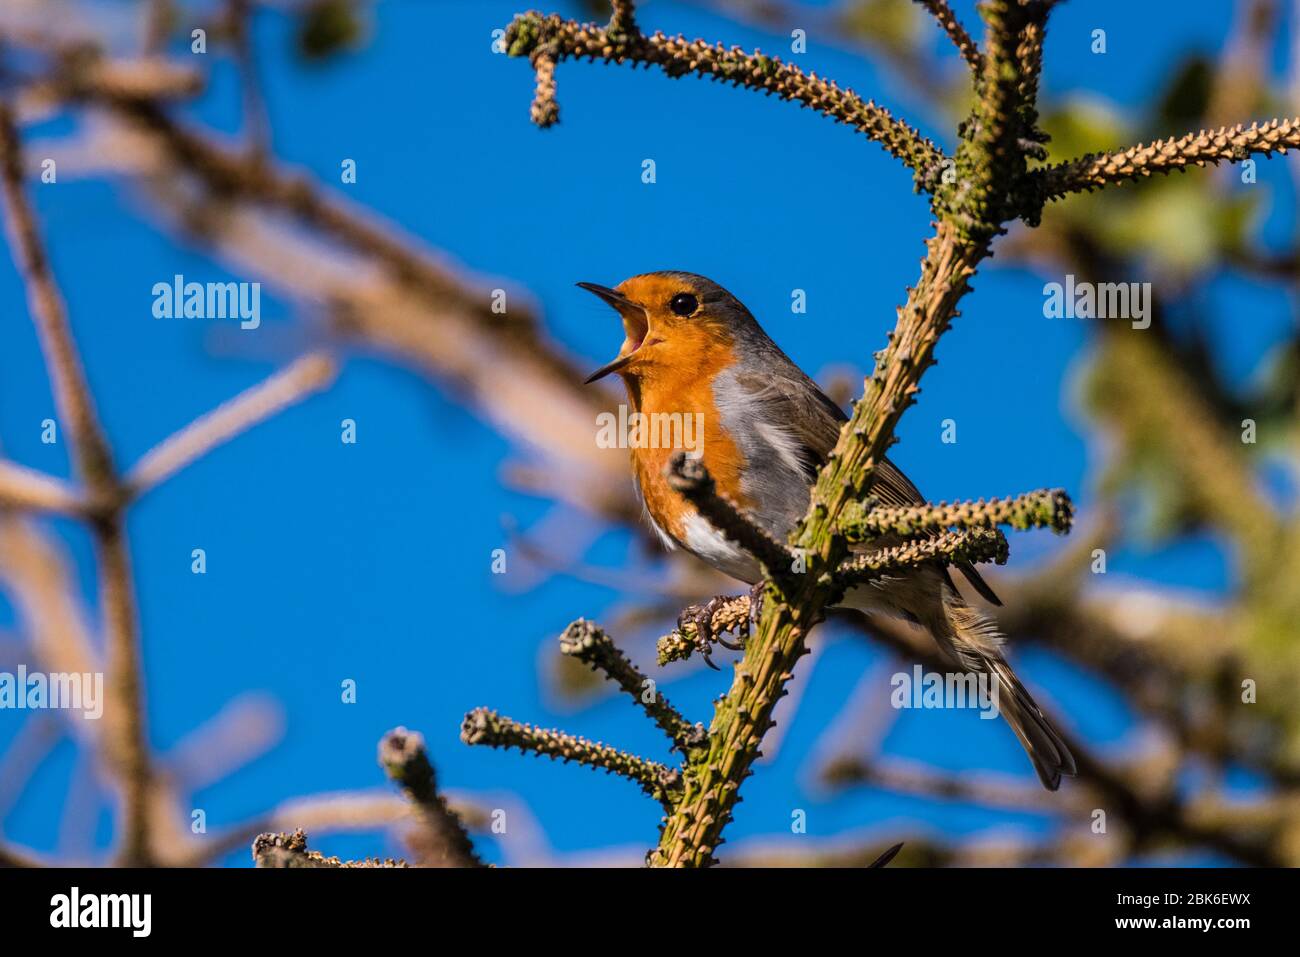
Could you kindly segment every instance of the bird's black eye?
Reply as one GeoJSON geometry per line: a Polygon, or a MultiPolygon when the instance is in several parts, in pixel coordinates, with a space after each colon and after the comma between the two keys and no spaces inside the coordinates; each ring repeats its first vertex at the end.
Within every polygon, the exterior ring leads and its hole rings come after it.
{"type": "Polygon", "coordinates": [[[679,316],[688,317],[694,313],[698,307],[698,302],[695,296],[689,293],[679,293],[671,300],[669,305],[672,312],[679,316]]]}

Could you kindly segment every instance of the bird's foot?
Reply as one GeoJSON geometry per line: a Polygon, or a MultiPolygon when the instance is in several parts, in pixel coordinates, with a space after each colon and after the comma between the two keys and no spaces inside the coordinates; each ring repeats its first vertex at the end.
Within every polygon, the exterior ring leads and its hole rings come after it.
{"type": "Polygon", "coordinates": [[[744,638],[748,635],[750,618],[749,609],[750,599],[746,596],[716,596],[705,602],[689,606],[679,616],[677,624],[678,632],[692,638],[695,647],[710,667],[720,671],[711,659],[712,644],[716,643],[731,650],[740,651],[744,649],[744,638]],[[731,641],[723,635],[732,628],[736,631],[739,641],[731,641]]]}

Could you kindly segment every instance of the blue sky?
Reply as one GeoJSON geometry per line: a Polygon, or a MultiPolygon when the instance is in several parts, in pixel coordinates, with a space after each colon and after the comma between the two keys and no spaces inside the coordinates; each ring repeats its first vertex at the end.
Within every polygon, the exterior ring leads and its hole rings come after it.
{"type": "MultiPolygon", "coordinates": [[[[665,758],[658,732],[621,700],[605,699],[576,711],[556,704],[539,680],[539,659],[570,619],[601,616],[625,595],[558,576],[519,594],[490,575],[491,550],[504,546],[503,515],[529,527],[550,505],[502,487],[510,446],[442,392],[411,374],[370,358],[354,358],[334,388],[216,451],[140,503],[130,521],[144,643],[151,739],[163,753],[240,694],[265,693],[283,706],[287,734],[273,753],[196,796],[213,830],[305,793],[382,786],[374,748],[381,733],[400,723],[425,733],[443,784],[470,793],[513,792],[531,807],[558,852],[653,843],[659,809],[625,782],[576,767],[460,745],[459,719],[478,704],[665,758]],[[340,419],[358,421],[358,443],[339,443],[340,419]],[[207,550],[208,574],[190,574],[190,550],[207,550]],[[358,681],[357,703],[339,703],[342,679],[358,681]],[[464,618],[445,621],[448,601],[464,618]]],[[[276,15],[263,15],[256,34],[279,157],[334,184],[342,157],[357,159],[359,178],[347,193],[474,271],[532,292],[554,337],[593,368],[611,356],[621,337],[605,307],[572,285],[671,267],[706,274],[734,291],[797,362],[815,376],[834,366],[868,367],[916,273],[930,218],[905,169],[864,138],[809,111],[718,84],[588,63],[562,63],[558,73],[561,126],[541,132],[527,121],[533,78],[527,64],[491,52],[491,31],[509,21],[514,3],[390,1],[380,4],[370,45],[319,68],[289,58],[290,31],[276,15]],[[789,312],[792,288],[808,291],[808,314],[789,312]],[[656,160],[657,183],[640,182],[642,159],[656,160]]],[[[1042,318],[1042,277],[996,264],[978,278],[892,453],[929,498],[963,498],[1063,485],[1086,511],[1092,493],[1084,477],[1095,460],[1069,392],[1087,343],[1083,322],[1042,318]],[[944,418],[958,420],[958,443],[939,442],[944,418]]],[[[270,373],[272,362],[213,354],[210,327],[151,317],[152,286],[179,273],[197,281],[231,279],[212,259],[158,231],[120,182],[70,180],[33,190],[92,385],[120,462],[131,463],[161,438],[270,373]]],[[[729,840],[788,832],[791,808],[805,808],[814,838],[870,828],[883,838],[920,823],[954,834],[1041,826],[1037,819],[862,791],[829,798],[810,789],[812,745],[866,670],[886,661],[859,641],[828,646],[778,754],[749,784],[729,840]]],[[[1054,95],[1076,91],[1129,109],[1148,100],[1189,50],[1217,51],[1232,22],[1229,4],[1064,3],[1048,35],[1044,87],[1054,95]],[[1107,56],[1089,53],[1092,29],[1107,30],[1107,56]]],[[[7,304],[0,360],[0,433],[7,455],[28,466],[67,476],[65,446],[40,444],[40,422],[54,410],[17,278],[7,257],[0,265],[0,303],[7,304]]],[[[961,713],[906,713],[887,737],[887,751],[954,769],[989,768],[1030,777],[1029,765],[1006,727],[961,713]]],[[[1103,749],[1123,744],[1132,722],[1118,696],[1041,651],[1017,654],[1023,676],[1071,716],[1074,730],[1103,749]]],[[[1111,571],[1215,595],[1227,585],[1228,565],[1211,542],[1188,540],[1154,552],[1136,546],[1112,557],[1111,571]]],[[[8,839],[53,851],[75,754],[66,742],[49,759],[2,825],[8,839]]],[[[891,106],[947,145],[952,141],[897,79],[814,38],[798,62],[891,106]]],[[[1287,301],[1252,288],[1210,288],[1206,303],[1232,303],[1215,317],[1235,376],[1248,377],[1271,339],[1225,332],[1249,308],[1275,336],[1287,327],[1287,301]]],[[[647,3],[642,25],[783,53],[786,41],[713,15],[694,3],[647,3]]],[[[674,702],[704,721],[726,675],[663,673],[664,689],[674,702]]],[[[191,116],[222,130],[237,128],[235,76],[224,61],[191,116]]],[[[326,852],[348,856],[399,851],[372,834],[314,840],[326,852]]],[[[240,336],[274,338],[298,322],[290,305],[263,294],[263,326],[240,336]]],[[[645,563],[621,532],[598,541],[590,558],[616,568],[645,563]]],[[[1013,540],[1012,571],[1029,569],[1056,544],[1044,535],[1013,540]]],[[[57,523],[76,558],[88,601],[94,597],[87,539],[75,526],[57,523]]],[[[1286,159],[1261,165],[1261,189],[1285,190],[1286,159]]],[[[0,712],[0,749],[14,737],[19,719],[0,712]]],[[[104,815],[85,830],[103,847],[109,834],[104,815]]],[[[0,599],[0,628],[15,627],[14,611],[0,599]]],[[[1285,227],[1286,212],[1268,211],[1270,231],[1285,227]]]]}

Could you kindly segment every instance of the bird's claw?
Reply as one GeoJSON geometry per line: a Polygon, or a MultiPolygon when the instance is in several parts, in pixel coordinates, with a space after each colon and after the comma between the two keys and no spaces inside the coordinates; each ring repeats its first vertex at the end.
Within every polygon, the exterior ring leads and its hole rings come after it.
{"type": "Polygon", "coordinates": [[[716,638],[712,624],[712,618],[718,607],[720,598],[716,597],[706,602],[691,605],[684,609],[677,619],[677,628],[680,633],[687,634],[693,631],[696,649],[709,667],[715,670],[720,670],[711,657],[711,644],[716,638]]]}
{"type": "Polygon", "coordinates": [[[744,643],[745,635],[740,635],[738,641],[731,641],[720,634],[714,636],[714,640],[723,647],[733,651],[743,651],[745,646],[744,643]]]}
{"type": "MultiPolygon", "coordinates": [[[[737,639],[734,643],[718,635],[713,636],[715,641],[730,650],[743,652],[748,638],[754,631],[761,611],[764,591],[764,583],[760,581],[751,587],[748,597],[747,614],[736,622],[737,639]]],[[[736,601],[733,597],[723,601],[736,601]]]]}
{"type": "Polygon", "coordinates": [[[707,664],[715,670],[719,670],[711,659],[712,644],[716,643],[729,650],[741,652],[745,647],[745,641],[749,635],[754,599],[751,591],[749,612],[735,620],[733,625],[729,623],[721,629],[714,629],[714,619],[720,609],[737,602],[737,596],[716,596],[708,601],[687,607],[678,618],[678,631],[684,635],[693,630],[695,646],[707,664]],[[738,638],[734,641],[724,636],[726,627],[735,627],[738,638]]]}

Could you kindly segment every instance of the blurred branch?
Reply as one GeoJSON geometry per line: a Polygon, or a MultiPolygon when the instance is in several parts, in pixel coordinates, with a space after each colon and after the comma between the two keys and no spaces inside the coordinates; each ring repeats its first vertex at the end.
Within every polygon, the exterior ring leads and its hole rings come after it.
{"type": "Polygon", "coordinates": [[[408,866],[404,861],[389,859],[381,860],[377,858],[354,861],[343,861],[336,857],[326,858],[319,852],[309,850],[305,833],[300,829],[290,834],[262,834],[253,842],[252,855],[257,867],[262,868],[403,868],[408,866]]]}
{"type": "Polygon", "coordinates": [[[378,830],[409,822],[412,817],[412,805],[403,797],[383,791],[357,791],[319,794],[284,801],[268,812],[248,821],[225,828],[181,854],[167,860],[168,866],[193,867],[210,865],[225,855],[247,847],[261,833],[297,829],[309,830],[313,833],[378,830]]]}
{"type": "MultiPolygon", "coordinates": [[[[1067,733],[1063,737],[1077,761],[1079,785],[1094,793],[1084,799],[1123,821],[1130,830],[1133,853],[1159,846],[1173,836],[1192,846],[1210,848],[1249,866],[1280,866],[1284,860],[1267,838],[1238,835],[1236,827],[1205,821],[1192,804],[1177,792],[1177,782],[1164,775],[1152,780],[1160,772],[1148,761],[1127,766],[1111,765],[1075,736],[1067,733]]],[[[869,635],[906,661],[919,661],[929,670],[946,671],[951,665],[930,637],[901,621],[877,615],[866,616],[869,635]]],[[[1057,729],[1065,726],[1047,705],[1042,708],[1057,729]]]]}
{"type": "Polygon", "coordinates": [[[304,177],[274,164],[256,165],[204,134],[181,126],[161,111],[104,98],[94,100],[112,110],[123,132],[145,137],[166,160],[151,183],[182,226],[194,224],[195,197],[175,190],[178,170],[197,178],[212,212],[198,238],[216,243],[242,268],[265,274],[300,298],[325,303],[340,336],[384,350],[392,358],[437,377],[488,418],[492,426],[546,458],[562,475],[552,486],[602,489],[601,494],[584,498],[571,491],[570,501],[608,516],[630,518],[637,508],[626,484],[607,481],[621,471],[621,459],[591,441],[597,414],[612,404],[606,392],[581,388],[581,369],[543,333],[525,299],[513,293],[506,308],[496,309],[486,291],[472,287],[414,241],[327,193],[304,177]],[[290,235],[248,217],[231,215],[249,208],[285,216],[366,259],[341,270],[336,255],[297,233],[290,235]],[[518,407],[541,393],[551,397],[546,418],[519,418],[518,407]],[[480,361],[485,353],[494,356],[490,366],[480,361]]]}
{"type": "MultiPolygon", "coordinates": [[[[92,95],[106,97],[120,103],[152,104],[167,101],[192,99],[202,93],[205,87],[204,76],[191,68],[158,58],[109,58],[92,49],[59,45],[48,37],[26,37],[27,45],[44,45],[56,54],[58,63],[55,73],[28,83],[22,92],[23,106],[45,107],[69,98],[77,99],[92,95]]],[[[5,31],[8,38],[24,40],[5,31]]]]}
{"type": "Polygon", "coordinates": [[[44,866],[42,861],[24,850],[20,850],[0,842],[0,868],[30,868],[44,866]]]}
{"type": "Polygon", "coordinates": [[[881,762],[845,757],[831,763],[821,771],[825,781],[838,787],[857,785],[875,787],[899,793],[964,802],[992,808],[1042,812],[1057,812],[1061,810],[1059,797],[1038,787],[1027,787],[1014,782],[1006,782],[987,776],[947,775],[899,761],[881,762]]]}
{"type": "Polygon", "coordinates": [[[67,319],[65,304],[55,282],[35,219],[24,190],[23,156],[11,106],[0,103],[0,178],[3,184],[3,203],[9,243],[15,264],[25,283],[28,305],[44,351],[56,403],[68,434],[74,462],[88,485],[95,488],[113,487],[113,471],[108,446],[98,419],[67,319]]]}
{"type": "Polygon", "coordinates": [[[63,739],[63,730],[57,720],[47,713],[38,712],[22,722],[7,744],[6,748],[0,758],[0,822],[5,819],[40,765],[63,739]]]}
{"type": "Polygon", "coordinates": [[[796,842],[749,839],[738,845],[729,856],[724,866],[747,868],[804,868],[859,869],[872,867],[886,855],[898,848],[889,861],[890,868],[997,867],[1036,867],[1078,864],[1056,841],[1032,841],[1006,837],[958,843],[929,835],[911,834],[902,843],[878,838],[861,838],[851,835],[813,841],[805,837],[796,842]]]}
{"type": "Polygon", "coordinates": [[[251,29],[257,0],[225,0],[225,23],[239,71],[243,105],[243,119],[250,157],[257,163],[270,154],[272,130],[252,43],[251,29]]]}
{"type": "Polygon", "coordinates": [[[300,358],[284,369],[199,418],[149,451],[128,473],[125,480],[126,493],[134,499],[163,482],[208,452],[330,384],[337,373],[336,363],[325,354],[315,353],[300,358]]]}
{"type": "Polygon", "coordinates": [[[56,285],[23,185],[23,163],[21,146],[10,106],[0,103],[0,178],[3,182],[3,202],[11,250],[27,288],[29,309],[40,336],[59,414],[63,420],[78,473],[93,500],[118,504],[90,524],[99,563],[102,614],[107,635],[107,709],[111,708],[121,717],[107,726],[117,734],[106,740],[107,756],[124,782],[123,862],[135,865],[147,864],[151,857],[148,829],[152,771],[147,748],[136,615],[122,508],[123,495],[71,334],[62,297],[56,285]]]}
{"type": "Polygon", "coordinates": [[[402,787],[406,795],[415,807],[426,832],[416,845],[420,851],[420,862],[425,866],[448,867],[484,867],[483,862],[475,852],[473,844],[459,818],[438,791],[435,772],[429,760],[423,736],[400,727],[387,733],[380,742],[378,759],[388,776],[402,787]]]}
{"type": "Polygon", "coordinates": [[[45,511],[69,515],[77,514],[83,509],[84,504],[79,494],[65,482],[0,458],[0,508],[11,508],[20,510],[45,511]]]}

